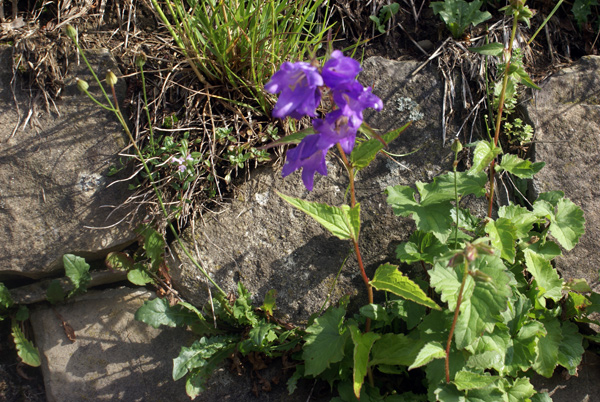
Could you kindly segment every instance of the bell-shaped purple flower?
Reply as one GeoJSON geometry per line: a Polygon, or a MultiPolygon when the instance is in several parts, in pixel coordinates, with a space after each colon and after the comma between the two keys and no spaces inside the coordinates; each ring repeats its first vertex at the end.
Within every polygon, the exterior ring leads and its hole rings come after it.
{"type": "Polygon", "coordinates": [[[348,118],[349,125],[355,129],[359,128],[363,121],[363,110],[369,107],[378,110],[383,109],[383,104],[380,98],[373,94],[370,87],[363,87],[357,80],[341,85],[333,91],[333,98],[335,102],[344,115],[348,118]]]}
{"type": "Polygon", "coordinates": [[[316,116],[316,110],[321,98],[319,87],[323,85],[323,79],[317,68],[306,62],[297,62],[295,63],[285,62],[265,86],[266,90],[271,93],[281,93],[272,113],[273,117],[282,118],[289,116],[299,119],[305,116],[316,116]]]}
{"type": "Polygon", "coordinates": [[[313,126],[316,132],[319,133],[320,137],[317,147],[323,149],[328,149],[337,143],[339,143],[345,153],[350,154],[354,148],[357,131],[357,128],[351,127],[348,123],[348,117],[343,114],[341,109],[337,109],[326,115],[325,119],[313,119],[313,126]]]}
{"type": "Polygon", "coordinates": [[[325,84],[330,88],[334,89],[341,85],[354,81],[356,77],[362,69],[359,62],[349,57],[345,57],[341,51],[336,50],[332,52],[331,57],[324,65],[321,73],[325,84]]]}
{"type": "Polygon", "coordinates": [[[311,192],[313,188],[314,178],[315,171],[324,176],[328,174],[325,160],[325,156],[328,150],[319,148],[318,145],[320,135],[314,134],[306,136],[299,145],[294,148],[287,151],[286,158],[286,162],[282,170],[282,176],[285,177],[291,173],[301,168],[303,169],[302,174],[302,179],[305,186],[311,192]]]}

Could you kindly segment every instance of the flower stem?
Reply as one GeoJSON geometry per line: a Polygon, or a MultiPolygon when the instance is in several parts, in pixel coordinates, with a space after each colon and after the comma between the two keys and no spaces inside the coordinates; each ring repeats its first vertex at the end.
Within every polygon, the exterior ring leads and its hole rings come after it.
{"type": "Polygon", "coordinates": [[[446,349],[445,368],[446,382],[449,383],[450,382],[449,363],[449,356],[452,338],[455,328],[462,300],[464,288],[468,274],[468,261],[465,257],[465,264],[463,276],[459,293],[457,298],[457,302],[454,314],[453,320],[447,342],[446,349]]]}
{"type": "MultiPolygon", "coordinates": [[[[373,290],[365,270],[360,251],[358,240],[358,234],[357,238],[353,240],[355,250],[358,264],[360,269],[363,280],[367,289],[368,303],[373,304],[373,290]]],[[[354,171],[345,153],[338,142],[337,146],[349,176],[350,198],[351,196],[350,204],[351,208],[355,207],[356,203],[354,179],[354,171]]],[[[370,332],[371,319],[367,318],[365,325],[365,332],[370,332]]]]}
{"type": "MultiPolygon", "coordinates": [[[[516,34],[518,19],[516,14],[513,18],[513,23],[510,40],[505,55],[506,60],[501,92],[499,99],[498,112],[496,116],[496,121],[494,139],[494,147],[498,144],[502,118],[503,109],[509,76],[509,70],[511,63],[513,44],[516,34]]],[[[492,211],[494,195],[495,171],[495,159],[490,163],[489,172],[490,188],[488,204],[488,217],[492,217],[492,211]]]]}

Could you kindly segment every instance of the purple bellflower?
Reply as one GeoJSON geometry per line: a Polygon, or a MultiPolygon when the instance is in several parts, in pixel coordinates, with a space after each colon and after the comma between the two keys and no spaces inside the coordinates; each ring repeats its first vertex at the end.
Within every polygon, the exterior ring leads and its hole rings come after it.
{"type": "Polygon", "coordinates": [[[336,50],[332,52],[331,57],[324,65],[322,71],[322,75],[325,85],[334,90],[341,85],[354,81],[359,72],[362,71],[359,62],[349,57],[345,57],[341,51],[336,50]]]}
{"type": "Polygon", "coordinates": [[[363,122],[363,110],[369,107],[378,110],[383,109],[383,104],[380,98],[373,94],[371,87],[363,87],[357,80],[341,85],[333,91],[333,98],[338,107],[342,110],[342,114],[348,117],[349,125],[357,130],[363,122]]]}
{"type": "Polygon", "coordinates": [[[305,186],[311,192],[313,188],[315,171],[327,176],[325,157],[329,149],[339,143],[345,153],[350,154],[355,146],[357,132],[363,122],[363,110],[369,107],[378,110],[384,108],[380,98],[373,94],[370,87],[363,87],[355,78],[361,70],[360,64],[351,58],[345,57],[340,50],[332,51],[331,57],[324,65],[320,73],[318,68],[306,62],[284,63],[264,87],[269,93],[281,93],[271,115],[278,118],[291,117],[297,119],[307,116],[316,117],[316,110],[321,100],[320,87],[325,86],[329,87],[337,108],[321,119],[314,119],[313,124],[316,133],[303,138],[299,145],[287,152],[287,159],[282,171],[283,178],[297,170],[302,169],[302,179],[305,186]]]}
{"type": "Polygon", "coordinates": [[[317,147],[324,149],[329,149],[337,143],[339,143],[345,153],[350,154],[354,148],[357,130],[357,128],[351,127],[348,123],[348,117],[344,115],[341,108],[327,114],[325,119],[313,119],[313,126],[315,130],[320,136],[317,147]]]}
{"type": "Polygon", "coordinates": [[[327,175],[327,170],[325,158],[328,149],[323,149],[318,146],[320,138],[319,134],[307,135],[295,148],[289,150],[286,155],[286,162],[282,170],[282,176],[285,177],[291,173],[301,168],[303,169],[302,174],[302,179],[306,189],[312,192],[314,180],[314,173],[317,172],[323,175],[327,175]]]}
{"type": "Polygon", "coordinates": [[[285,62],[265,86],[266,90],[271,93],[281,93],[277,102],[272,112],[272,116],[282,119],[288,116],[298,119],[307,116],[316,117],[316,109],[321,99],[321,95],[319,87],[323,85],[323,79],[317,68],[306,62],[297,62],[295,63],[285,62]]]}

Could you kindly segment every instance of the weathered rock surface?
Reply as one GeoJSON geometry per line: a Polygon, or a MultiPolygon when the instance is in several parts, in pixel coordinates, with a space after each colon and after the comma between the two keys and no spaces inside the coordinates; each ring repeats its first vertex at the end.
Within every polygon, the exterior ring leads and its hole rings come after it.
{"type": "MultiPolygon", "coordinates": [[[[113,208],[123,202],[128,194],[126,182],[107,187],[114,180],[106,177],[109,167],[117,164],[119,152],[125,145],[122,129],[113,114],[99,107],[77,89],[74,80],[68,84],[56,104],[60,114],[34,113],[25,125],[25,121],[30,108],[28,94],[22,89],[28,86],[17,76],[13,86],[12,53],[11,47],[0,47],[0,125],[3,129],[0,135],[0,280],[21,276],[40,278],[61,268],[63,253],[73,253],[88,258],[101,257],[100,251],[116,248],[132,240],[134,224],[124,222],[117,224],[127,211],[119,210],[112,214],[113,208]],[[111,229],[93,229],[93,227],[106,227],[115,224],[111,229]]],[[[118,71],[114,60],[107,51],[89,52],[90,62],[101,77],[108,68],[118,71]]],[[[74,57],[69,77],[79,76],[89,82],[91,92],[100,100],[101,93],[83,62],[77,66],[74,57]]],[[[123,94],[124,82],[120,79],[119,94],[123,94]]]]}
{"type": "MultiPolygon", "coordinates": [[[[173,358],[177,357],[181,346],[190,346],[195,338],[191,332],[178,328],[165,328],[155,329],[134,319],[134,314],[144,301],[156,297],[153,293],[143,289],[121,288],[90,292],[65,304],[52,307],[39,307],[34,310],[31,317],[36,343],[42,353],[42,367],[48,402],[87,401],[190,401],[185,392],[185,380],[172,381],[173,358]],[[75,342],[69,341],[63,329],[61,320],[65,321],[73,328],[76,338],[75,342]]],[[[200,402],[229,401],[241,402],[261,400],[298,402],[307,400],[312,384],[302,386],[292,397],[288,396],[284,378],[281,374],[281,367],[274,366],[261,372],[261,377],[269,382],[270,392],[265,392],[257,377],[252,378],[248,375],[239,376],[232,373],[226,365],[214,373],[208,384],[208,389],[195,400],[200,402]],[[275,385],[274,378],[279,378],[281,383],[275,385]],[[259,398],[254,395],[253,388],[255,388],[259,398]]]]}
{"type": "MultiPolygon", "coordinates": [[[[276,193],[337,205],[342,205],[348,181],[340,162],[332,157],[328,163],[328,177],[316,176],[314,191],[306,192],[298,172],[282,179],[279,171],[268,168],[256,170],[250,179],[239,187],[231,204],[225,210],[205,214],[201,222],[196,222],[196,233],[186,232],[188,248],[193,251],[197,247],[199,260],[218,284],[228,291],[235,291],[237,281],[241,281],[255,296],[259,304],[269,289],[278,291],[277,304],[280,314],[296,323],[306,319],[320,308],[333,288],[332,303],[345,294],[358,295],[357,303],[366,303],[364,288],[351,244],[337,239],[306,215],[288,205],[276,193]],[[338,284],[334,286],[335,276],[341,268],[338,284]]],[[[415,116],[422,112],[426,117],[417,121],[388,148],[392,154],[406,154],[421,148],[418,152],[399,159],[399,163],[381,156],[357,176],[357,201],[361,203],[361,250],[367,273],[370,277],[381,263],[393,261],[395,246],[407,238],[414,227],[410,220],[393,216],[383,191],[389,186],[430,180],[436,175],[451,168],[451,150],[443,147],[441,134],[442,84],[435,70],[427,68],[413,77],[409,75],[421,64],[417,62],[398,62],[376,57],[365,61],[359,80],[374,86],[374,92],[383,100],[385,107],[381,113],[369,112],[366,120],[371,126],[384,132],[397,128],[407,122],[410,114],[415,116]]],[[[207,293],[205,282],[200,272],[190,264],[179,248],[174,248],[175,261],[171,264],[173,282],[186,298],[198,304],[205,304],[207,293]]]]}
{"type": "Polygon", "coordinates": [[[583,209],[586,222],[586,233],[580,238],[580,244],[557,259],[557,267],[565,279],[584,278],[598,290],[598,278],[600,263],[599,243],[600,239],[600,156],[600,57],[588,56],[579,60],[576,64],[553,75],[541,85],[541,91],[535,91],[532,102],[525,105],[535,129],[535,160],[547,162],[543,170],[535,176],[534,186],[537,193],[560,190],[569,198],[583,209]]]}

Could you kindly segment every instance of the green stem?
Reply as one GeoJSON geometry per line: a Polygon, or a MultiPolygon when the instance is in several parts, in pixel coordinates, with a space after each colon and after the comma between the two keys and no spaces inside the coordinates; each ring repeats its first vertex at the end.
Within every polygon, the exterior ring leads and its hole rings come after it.
{"type": "MultiPolygon", "coordinates": [[[[505,53],[506,62],[501,91],[499,99],[498,112],[496,118],[494,141],[494,146],[497,146],[499,139],[499,135],[501,127],[503,108],[509,76],[509,71],[512,54],[513,44],[516,33],[518,20],[518,16],[516,13],[513,17],[513,23],[510,40],[508,45],[508,49],[505,53]]],[[[490,190],[488,204],[488,218],[492,216],[493,201],[494,197],[495,167],[495,158],[490,164],[489,170],[490,182],[490,190]]]]}
{"type": "MultiPolygon", "coordinates": [[[[111,101],[101,82],[95,73],[92,67],[87,59],[83,50],[80,46],[77,40],[73,40],[89,70],[102,91],[109,106],[108,108],[100,103],[86,91],[85,92],[90,98],[103,107],[114,112],[133,146],[148,176],[149,181],[157,197],[158,203],[166,219],[169,215],[163,201],[160,193],[153,178],[150,170],[142,153],[133,137],[119,108],[115,90],[113,85],[110,85],[113,97],[117,106],[115,107],[111,101]]],[[[186,255],[208,280],[224,297],[228,294],[210,277],[206,271],[196,260],[182,242],[177,232],[169,221],[168,226],[176,240],[186,255]]],[[[145,90],[144,86],[145,108],[148,114],[145,90]]],[[[150,126],[150,130],[152,130],[150,120],[148,115],[148,122],[150,126]]]]}
{"type": "Polygon", "coordinates": [[[457,161],[458,153],[457,151],[455,154],[455,160],[453,164],[454,180],[455,203],[456,220],[454,244],[454,249],[458,248],[458,241],[459,219],[459,199],[458,195],[457,174],[457,167],[458,159],[457,161]]]}
{"type": "Polygon", "coordinates": [[[532,43],[532,42],[538,34],[548,22],[552,17],[558,9],[563,2],[565,0],[559,0],[559,1],[551,12],[529,40],[527,43],[528,45],[532,43]]]}
{"type": "Polygon", "coordinates": [[[468,276],[468,261],[465,257],[465,264],[463,276],[459,293],[457,299],[457,304],[455,310],[452,324],[450,332],[448,338],[446,348],[445,368],[446,382],[448,383],[450,382],[449,361],[449,356],[452,338],[455,328],[459,313],[460,305],[461,307],[463,293],[466,280],[468,276]]]}

